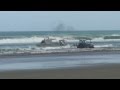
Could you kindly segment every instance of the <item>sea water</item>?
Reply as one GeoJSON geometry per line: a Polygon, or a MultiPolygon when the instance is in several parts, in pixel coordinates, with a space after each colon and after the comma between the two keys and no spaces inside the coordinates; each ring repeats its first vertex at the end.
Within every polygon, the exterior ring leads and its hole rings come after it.
{"type": "MultiPolygon", "coordinates": [[[[32,50],[44,52],[48,50],[52,51],[51,52],[58,49],[60,52],[60,49],[67,48],[71,49],[71,45],[72,45],[79,42],[79,39],[86,38],[90,38],[92,42],[95,46],[95,48],[110,48],[120,48],[120,31],[114,30],[108,31],[104,31],[100,30],[102,31],[36,31],[12,32],[0,32],[0,54],[4,54],[4,52],[8,52],[14,54],[18,51],[22,50],[23,51],[27,51],[32,50]],[[47,37],[54,39],[57,41],[63,39],[70,45],[62,47],[38,47],[36,44],[40,43],[44,38],[48,38],[47,37]]],[[[68,56],[62,55],[63,56],[53,54],[53,57],[52,55],[44,56],[30,56],[22,57],[18,58],[17,56],[12,58],[13,57],[6,56],[5,58],[1,57],[0,58],[0,71],[11,70],[16,70],[35,69],[46,69],[61,68],[65,68],[81,66],[91,66],[101,64],[119,64],[120,62],[120,53],[116,53],[116,55],[114,52],[110,54],[100,53],[99,54],[95,53],[92,56],[89,52],[85,54],[73,55],[66,55],[68,56]]]]}
{"type": "Polygon", "coordinates": [[[60,49],[61,47],[38,47],[37,44],[38,44],[45,38],[49,38],[47,37],[54,39],[56,41],[63,39],[68,43],[68,46],[63,47],[61,48],[71,48],[69,47],[79,42],[80,39],[91,39],[92,43],[94,44],[96,48],[99,47],[99,48],[101,47],[108,48],[106,47],[116,48],[120,48],[120,31],[118,30],[112,30],[108,31],[110,30],[104,31],[101,30],[97,31],[24,31],[4,32],[0,32],[0,53],[9,52],[7,51],[11,52],[21,50],[25,50],[23,51],[35,49],[36,50],[45,50],[49,49],[47,50],[53,49],[51,50],[59,48],[60,49]]]}

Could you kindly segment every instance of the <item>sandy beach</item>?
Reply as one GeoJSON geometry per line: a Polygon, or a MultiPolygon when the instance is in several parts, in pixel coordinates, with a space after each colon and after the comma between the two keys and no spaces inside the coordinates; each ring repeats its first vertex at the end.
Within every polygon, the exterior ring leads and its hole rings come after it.
{"type": "Polygon", "coordinates": [[[17,12],[9,11],[11,12],[5,11],[7,12],[0,12],[0,79],[120,79],[120,22],[120,12],[104,12],[74,11],[76,12],[70,11],[69,12],[59,11],[55,12],[51,11],[41,11],[17,12]]]}
{"type": "Polygon", "coordinates": [[[87,52],[71,53],[64,53],[48,54],[38,55],[12,56],[4,56],[0,58],[0,79],[119,79],[120,77],[120,59],[119,61],[120,55],[120,51],[110,51],[112,52],[106,51],[97,51],[91,52],[85,51],[87,52]]]}
{"type": "Polygon", "coordinates": [[[95,67],[86,67],[82,68],[76,67],[78,68],[64,69],[60,69],[44,70],[25,70],[17,71],[1,72],[0,75],[0,79],[120,79],[120,64],[112,64],[110,65],[103,65],[95,67]]]}

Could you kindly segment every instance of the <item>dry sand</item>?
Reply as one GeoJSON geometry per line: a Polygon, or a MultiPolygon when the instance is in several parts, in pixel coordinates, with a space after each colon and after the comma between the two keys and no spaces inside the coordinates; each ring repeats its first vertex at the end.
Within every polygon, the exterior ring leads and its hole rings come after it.
{"type": "Polygon", "coordinates": [[[1,72],[0,73],[0,79],[120,79],[120,65],[118,64],[113,64],[111,65],[105,65],[90,67],[81,67],[83,68],[79,67],[70,69],[61,69],[45,70],[31,70],[17,71],[1,72]]]}

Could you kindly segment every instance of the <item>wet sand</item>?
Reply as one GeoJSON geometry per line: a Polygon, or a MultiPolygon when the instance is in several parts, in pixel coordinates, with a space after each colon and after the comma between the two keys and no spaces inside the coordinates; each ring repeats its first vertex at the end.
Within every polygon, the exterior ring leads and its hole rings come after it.
{"type": "MultiPolygon", "coordinates": [[[[74,67],[58,69],[48,69],[50,70],[46,69],[42,70],[43,69],[34,69],[24,70],[4,71],[0,72],[0,79],[120,79],[120,64],[118,63],[119,64],[115,64],[109,63],[111,64],[106,64],[96,65],[84,67],[74,67]]],[[[43,56],[44,57],[48,57],[49,59],[49,55],[50,56],[54,58],[54,56],[57,57],[57,55],[60,56],[75,56],[73,57],[80,56],[85,57],[89,55],[92,56],[100,55],[100,57],[103,57],[103,55],[107,55],[107,57],[111,57],[109,56],[112,55],[114,56],[114,54],[116,55],[117,53],[118,57],[117,58],[115,57],[116,58],[113,57],[113,59],[117,59],[119,60],[119,57],[120,51],[110,51],[112,52],[106,51],[95,51],[91,53],[92,52],[85,51],[87,52],[71,53],[65,53],[47,54],[39,55],[35,55],[31,56],[33,55],[27,56],[28,55],[22,56],[6,56],[0,57],[0,60],[6,60],[7,62],[7,59],[12,58],[24,57],[25,60],[25,57],[29,57],[30,58],[34,56],[34,57],[39,56],[39,57],[43,56]]],[[[12,62],[16,62],[17,61],[12,60],[12,62]]],[[[26,60],[27,63],[30,60],[26,60]]]]}
{"type": "Polygon", "coordinates": [[[0,72],[0,79],[120,79],[120,64],[112,64],[108,65],[104,65],[91,67],[81,67],[83,68],[79,67],[66,69],[60,69],[44,70],[26,70],[14,71],[4,72],[0,72]]]}

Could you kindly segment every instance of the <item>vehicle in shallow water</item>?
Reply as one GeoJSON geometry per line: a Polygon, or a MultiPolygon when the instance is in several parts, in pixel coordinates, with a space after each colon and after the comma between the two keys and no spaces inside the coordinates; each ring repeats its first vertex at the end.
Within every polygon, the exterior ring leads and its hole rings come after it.
{"type": "Polygon", "coordinates": [[[91,42],[91,39],[90,42],[86,42],[86,40],[79,40],[79,42],[77,46],[77,48],[94,48],[94,46],[91,42]]]}
{"type": "Polygon", "coordinates": [[[41,43],[37,44],[38,47],[48,47],[46,46],[50,47],[61,46],[66,46],[67,44],[64,39],[62,40],[56,41],[52,41],[56,39],[52,39],[48,38],[43,40],[42,39],[41,43]]]}

